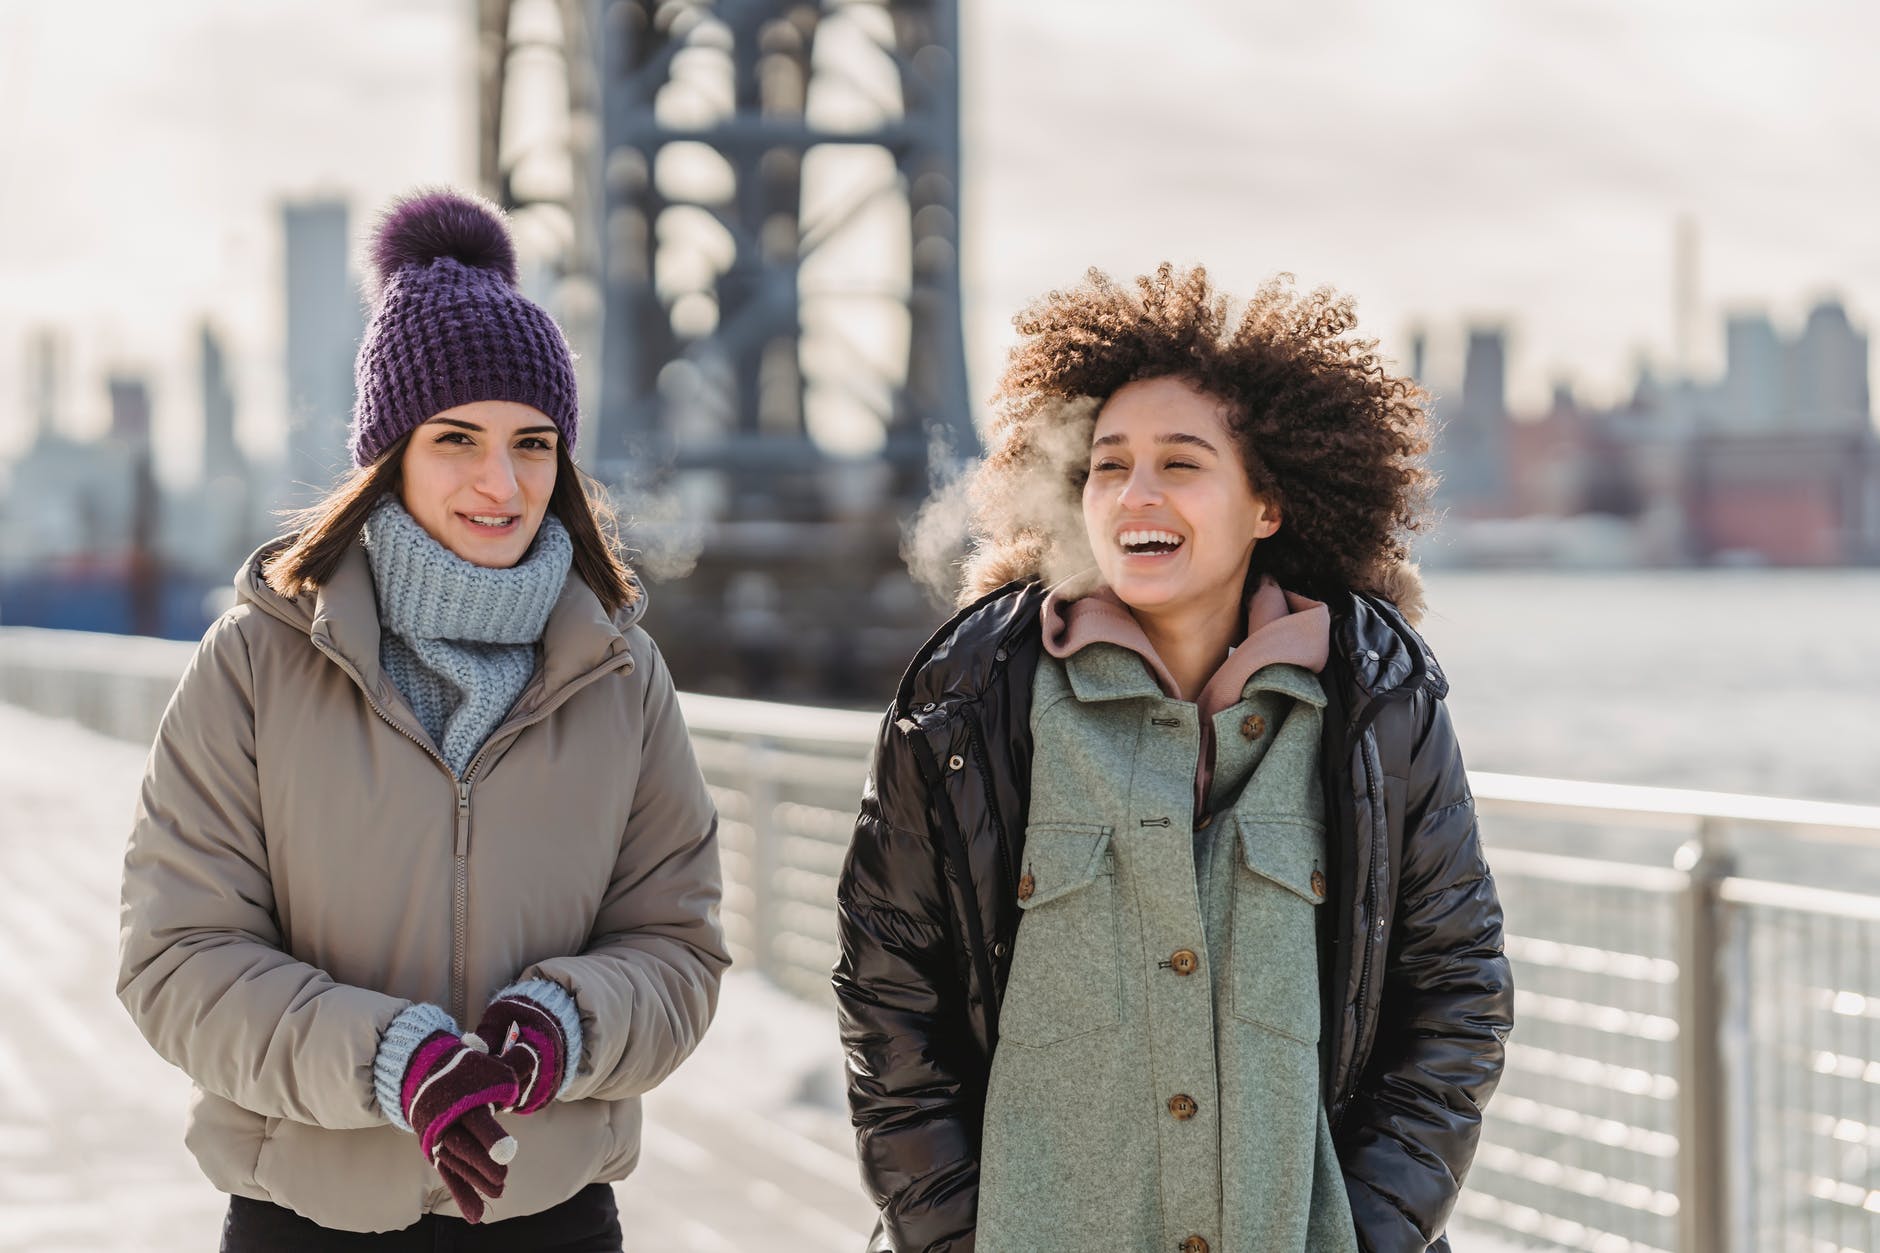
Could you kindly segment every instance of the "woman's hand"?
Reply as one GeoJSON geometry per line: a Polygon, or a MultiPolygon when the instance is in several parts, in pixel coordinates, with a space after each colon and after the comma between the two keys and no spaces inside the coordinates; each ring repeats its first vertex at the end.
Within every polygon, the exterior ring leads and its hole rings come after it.
{"type": "Polygon", "coordinates": [[[515,1107],[520,1089],[510,1067],[490,1054],[474,1036],[461,1038],[443,1029],[428,1036],[413,1053],[401,1086],[400,1107],[409,1126],[418,1134],[421,1150],[437,1169],[468,1222],[480,1222],[485,1211],[484,1198],[500,1197],[518,1144],[495,1120],[494,1111],[515,1107]]]}
{"type": "Polygon", "coordinates": [[[499,993],[486,1010],[474,1033],[464,1039],[486,1045],[511,1072],[519,1089],[514,1111],[527,1116],[543,1107],[562,1089],[570,1066],[578,1059],[578,1039],[570,1040],[570,1031],[579,1032],[578,1015],[567,992],[551,981],[538,979],[516,984],[499,993]]]}
{"type": "Polygon", "coordinates": [[[467,1222],[481,1222],[485,1209],[485,1197],[492,1200],[502,1196],[506,1183],[507,1165],[514,1155],[516,1143],[495,1120],[488,1107],[479,1107],[446,1129],[440,1137],[432,1161],[467,1222]]]}

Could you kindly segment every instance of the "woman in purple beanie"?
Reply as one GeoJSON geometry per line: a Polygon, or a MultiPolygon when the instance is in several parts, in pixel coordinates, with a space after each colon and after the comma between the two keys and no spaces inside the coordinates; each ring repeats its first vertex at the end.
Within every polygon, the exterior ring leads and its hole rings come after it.
{"type": "Polygon", "coordinates": [[[639,1160],[640,1096],[680,1065],[708,1027],[725,965],[714,809],[691,749],[668,668],[639,622],[647,597],[619,552],[606,502],[572,461],[579,414],[570,350],[552,318],[517,290],[514,247],[500,211],[463,193],[433,190],[394,203],[374,237],[375,309],[357,358],[351,474],[287,536],[260,549],[236,576],[239,604],[211,626],[169,705],[148,764],[124,870],[119,997],[154,1048],[196,1083],[186,1140],[211,1182],[231,1195],[223,1251],[470,1248],[598,1253],[623,1247],[612,1188],[639,1160]]]}

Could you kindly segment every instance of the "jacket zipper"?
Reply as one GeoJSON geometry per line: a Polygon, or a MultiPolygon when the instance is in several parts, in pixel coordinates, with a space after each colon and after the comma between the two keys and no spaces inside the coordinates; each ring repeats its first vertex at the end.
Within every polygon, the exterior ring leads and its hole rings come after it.
{"type": "Polygon", "coordinates": [[[630,658],[630,653],[624,649],[577,680],[564,686],[553,701],[545,704],[527,718],[497,727],[474,757],[460,780],[439,753],[390,717],[374,697],[355,668],[316,636],[310,636],[316,648],[351,678],[376,716],[423,750],[451,778],[455,788],[456,812],[453,858],[453,914],[450,987],[450,1011],[460,1024],[467,1016],[467,917],[470,792],[476,771],[490,745],[499,738],[520,731],[546,718],[572,695],[596,679],[626,664],[621,658],[630,658]]]}
{"type": "Polygon", "coordinates": [[[452,995],[455,1005],[453,1012],[460,1022],[465,1022],[468,1014],[467,965],[468,938],[467,934],[468,860],[470,791],[484,757],[492,746],[500,740],[507,740],[545,719],[575,694],[598,679],[628,664],[631,654],[623,648],[606,662],[562,687],[553,698],[522,718],[506,722],[495,729],[473,757],[458,785],[458,810],[455,852],[455,884],[453,906],[453,962],[452,995]]]}
{"type": "MultiPolygon", "coordinates": [[[[1358,1055],[1364,1035],[1365,1017],[1375,944],[1371,933],[1376,929],[1379,852],[1373,835],[1370,865],[1366,888],[1366,928],[1360,939],[1364,947],[1356,1009],[1354,1014],[1352,1064],[1333,1124],[1335,1133],[1341,1126],[1360,1083],[1362,1068],[1358,1063],[1358,1055]]],[[[1358,747],[1365,766],[1367,819],[1375,807],[1377,781],[1369,753],[1364,750],[1364,740],[1385,702],[1408,698],[1423,685],[1425,668],[1419,659],[1406,681],[1384,692],[1376,693],[1351,720],[1347,741],[1358,747]]]]}
{"type": "MultiPolygon", "coordinates": [[[[1009,829],[992,796],[988,794],[987,807],[1000,836],[997,846],[1003,879],[1001,890],[1009,899],[1016,890],[1017,880],[1009,829]]],[[[972,749],[983,779],[991,775],[987,766],[989,754],[978,718],[968,715],[965,720],[972,749]]]]}
{"type": "MultiPolygon", "coordinates": [[[[1371,933],[1377,927],[1377,889],[1378,853],[1374,836],[1366,888],[1366,916],[1365,933],[1362,938],[1364,950],[1354,1024],[1354,1063],[1357,1049],[1364,1038],[1365,1018],[1375,945],[1371,933]]],[[[1361,738],[1358,747],[1365,766],[1367,826],[1371,825],[1377,783],[1369,755],[1361,738]]],[[[1348,1080],[1340,1120],[1356,1093],[1359,1079],[1358,1068],[1355,1064],[1348,1080]]]]}
{"type": "Polygon", "coordinates": [[[985,944],[964,837],[945,791],[945,778],[926,738],[925,729],[917,724],[903,726],[902,732],[910,744],[927,788],[929,803],[941,823],[944,853],[943,864],[958,884],[965,911],[969,970],[961,973],[966,976],[969,1002],[972,976],[981,982],[988,1050],[997,1037],[999,1005],[990,955],[985,944]]]}
{"type": "Polygon", "coordinates": [[[470,782],[468,774],[457,784],[457,811],[454,859],[453,926],[451,992],[454,1017],[468,1028],[467,1012],[467,858],[470,810],[469,806],[470,782]]]}
{"type": "Polygon", "coordinates": [[[351,677],[375,715],[416,745],[435,761],[452,781],[457,803],[453,877],[453,930],[450,987],[450,1012],[461,1023],[466,1013],[467,992],[464,986],[467,961],[463,948],[464,913],[467,905],[467,843],[469,819],[469,777],[460,780],[438,752],[392,718],[379,704],[355,668],[317,637],[312,637],[317,649],[351,677]]]}

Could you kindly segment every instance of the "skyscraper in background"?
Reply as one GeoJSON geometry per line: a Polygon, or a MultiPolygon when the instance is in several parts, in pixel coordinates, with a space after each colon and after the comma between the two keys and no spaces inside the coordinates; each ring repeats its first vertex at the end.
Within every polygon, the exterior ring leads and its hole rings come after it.
{"type": "Polygon", "coordinates": [[[286,412],[288,416],[288,502],[296,505],[309,503],[323,493],[346,463],[345,432],[354,397],[352,363],[362,325],[361,306],[348,267],[348,209],[344,200],[308,199],[283,205],[286,272],[286,412]]]}
{"type": "Polygon", "coordinates": [[[198,329],[203,435],[200,480],[192,491],[171,494],[170,503],[180,514],[166,532],[166,553],[172,560],[212,581],[221,581],[263,537],[256,528],[266,526],[266,518],[256,518],[258,485],[253,482],[248,463],[235,437],[236,407],[222,338],[206,319],[198,329]]]}
{"type": "Polygon", "coordinates": [[[1504,506],[1509,484],[1506,384],[1506,335],[1497,327],[1472,327],[1468,334],[1461,395],[1453,405],[1439,404],[1436,414],[1440,425],[1431,461],[1440,478],[1439,501],[1443,507],[1467,513],[1492,512],[1504,506]]]}
{"type": "Polygon", "coordinates": [[[1719,430],[1860,435],[1870,430],[1872,418],[1868,363],[1869,337],[1852,323],[1839,301],[1822,301],[1811,310],[1801,331],[1792,337],[1783,336],[1764,312],[1731,315],[1726,326],[1726,367],[1714,424],[1719,430]]]}
{"type": "Polygon", "coordinates": [[[246,463],[235,437],[235,408],[233,394],[227,375],[226,356],[220,339],[212,326],[206,320],[200,327],[200,370],[202,394],[203,430],[201,477],[205,483],[224,477],[246,477],[246,463]]]}
{"type": "Polygon", "coordinates": [[[155,480],[151,442],[151,400],[148,384],[141,376],[113,373],[107,380],[111,411],[110,436],[129,451],[131,476],[128,528],[124,540],[128,551],[123,574],[129,630],[137,634],[156,634],[161,628],[161,558],[158,551],[162,513],[160,494],[155,480]]]}
{"type": "Polygon", "coordinates": [[[1871,425],[1867,336],[1853,327],[1840,301],[1828,300],[1817,304],[1810,312],[1802,332],[1790,349],[1789,372],[1793,425],[1799,430],[1857,433],[1867,431],[1871,425]]]}
{"type": "Polygon", "coordinates": [[[57,432],[60,404],[61,343],[57,333],[49,329],[40,329],[31,336],[28,351],[29,400],[36,440],[45,441],[57,432]]]}
{"type": "Polygon", "coordinates": [[[1734,314],[1727,319],[1725,341],[1726,360],[1718,424],[1733,430],[1772,430],[1784,415],[1787,380],[1784,348],[1770,319],[1764,312],[1734,314]]]}
{"type": "Polygon", "coordinates": [[[147,449],[151,433],[151,401],[147,382],[140,376],[113,373],[107,381],[111,414],[110,435],[135,449],[147,449]]]}

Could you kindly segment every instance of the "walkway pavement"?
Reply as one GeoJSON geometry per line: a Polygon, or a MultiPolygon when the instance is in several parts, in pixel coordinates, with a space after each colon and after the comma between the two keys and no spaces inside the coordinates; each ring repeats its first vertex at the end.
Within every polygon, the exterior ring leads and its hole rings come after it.
{"type": "MultiPolygon", "coordinates": [[[[0,919],[0,1133],[0,1253],[202,1253],[215,1248],[225,1199],[208,1186],[181,1141],[190,1084],[151,1051],[114,998],[118,876],[145,751],[65,723],[0,705],[0,919]]],[[[726,983],[719,1017],[701,1048],[672,1079],[648,1097],[642,1166],[617,1188],[628,1249],[678,1253],[839,1253],[860,1250],[873,1215],[859,1188],[840,1092],[841,1074],[830,1010],[791,999],[754,976],[734,974],[726,983]]],[[[1494,1253],[1485,1243],[1456,1239],[1463,1253],[1494,1253]]]]}

